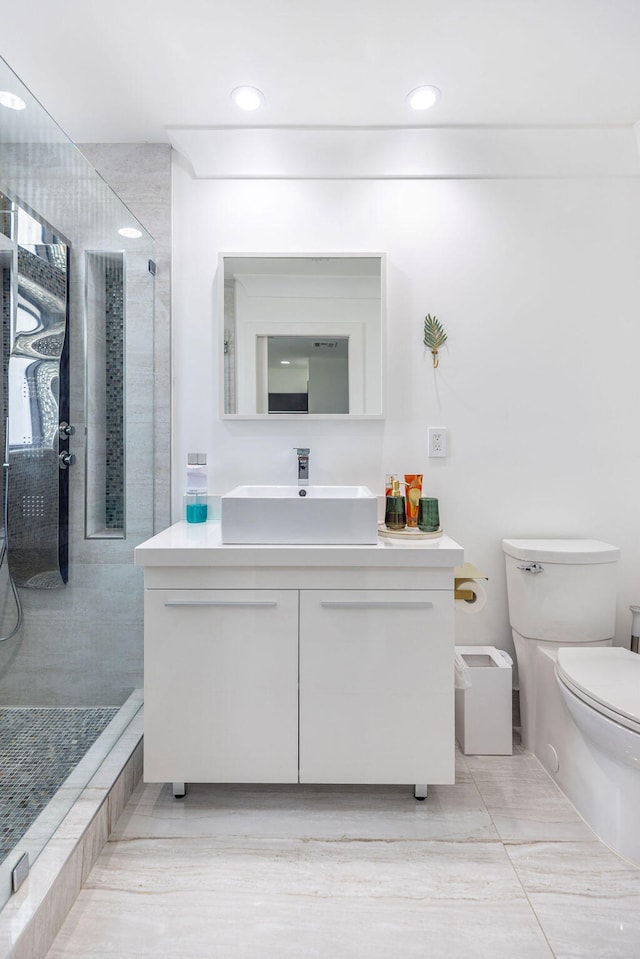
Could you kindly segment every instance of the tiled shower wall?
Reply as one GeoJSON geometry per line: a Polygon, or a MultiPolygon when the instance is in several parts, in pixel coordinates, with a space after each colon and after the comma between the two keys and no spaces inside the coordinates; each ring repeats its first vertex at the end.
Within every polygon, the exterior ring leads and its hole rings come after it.
{"type": "Polygon", "coordinates": [[[154,340],[148,346],[153,352],[154,466],[153,529],[159,531],[170,525],[171,383],[171,147],[164,144],[80,144],[82,152],[154,238],[157,271],[155,279],[155,297],[154,340]]]}
{"type": "MultiPolygon", "coordinates": [[[[142,686],[142,644],[143,628],[142,571],[133,566],[133,548],[147,536],[169,524],[170,442],[170,314],[171,186],[170,147],[163,145],[84,145],[81,150],[154,238],[156,269],[153,329],[127,325],[130,353],[126,372],[128,516],[127,539],[87,541],[84,537],[84,429],[72,437],[71,449],[78,456],[70,494],[70,573],[68,586],[55,590],[20,590],[24,608],[24,625],[16,639],[0,646],[0,702],[5,705],[121,705],[133,689],[142,686]]],[[[82,347],[83,251],[72,246],[70,270],[72,323],[71,358],[71,422],[84,423],[84,355],[82,347]]],[[[3,569],[0,573],[0,631],[10,628],[13,613],[3,569]]]]}

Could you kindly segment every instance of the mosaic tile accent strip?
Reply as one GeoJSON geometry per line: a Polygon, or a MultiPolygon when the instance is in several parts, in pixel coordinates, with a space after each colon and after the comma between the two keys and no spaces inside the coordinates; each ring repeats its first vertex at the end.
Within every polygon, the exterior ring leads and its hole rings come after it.
{"type": "Polygon", "coordinates": [[[124,523],[124,297],[124,286],[123,263],[121,258],[105,267],[106,351],[106,434],[105,525],[107,529],[124,529],[124,523]]]}
{"type": "Polygon", "coordinates": [[[1,707],[0,715],[0,862],[4,860],[40,814],[75,767],[118,712],[118,707],[1,707]]]}

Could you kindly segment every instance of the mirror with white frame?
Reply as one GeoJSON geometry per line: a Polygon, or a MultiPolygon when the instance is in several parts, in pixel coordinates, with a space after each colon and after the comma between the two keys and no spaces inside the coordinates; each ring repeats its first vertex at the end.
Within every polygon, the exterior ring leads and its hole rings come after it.
{"type": "Polygon", "coordinates": [[[220,254],[219,273],[222,356],[221,385],[222,418],[294,418],[301,415],[318,418],[380,418],[383,414],[384,354],[385,254],[220,254]]]}

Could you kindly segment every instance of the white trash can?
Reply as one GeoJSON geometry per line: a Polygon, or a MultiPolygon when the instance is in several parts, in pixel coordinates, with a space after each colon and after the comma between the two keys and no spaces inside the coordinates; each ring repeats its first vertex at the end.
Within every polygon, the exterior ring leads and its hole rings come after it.
{"type": "Polygon", "coordinates": [[[512,659],[507,653],[492,646],[455,646],[455,722],[456,736],[464,754],[491,755],[512,755],[512,659]]]}

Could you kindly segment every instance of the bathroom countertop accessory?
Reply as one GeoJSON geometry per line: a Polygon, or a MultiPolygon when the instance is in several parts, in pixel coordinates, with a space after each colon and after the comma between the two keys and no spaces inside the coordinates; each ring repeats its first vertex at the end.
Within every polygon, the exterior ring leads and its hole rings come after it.
{"type": "Polygon", "coordinates": [[[418,528],[424,532],[431,532],[440,528],[439,506],[437,498],[431,497],[420,497],[418,505],[418,515],[417,522],[418,528]]]}
{"type": "Polygon", "coordinates": [[[383,522],[378,525],[378,535],[382,537],[405,540],[407,543],[414,542],[419,542],[431,539],[437,539],[443,537],[443,531],[441,527],[437,531],[423,532],[417,527],[406,527],[396,530],[388,528],[383,522]]]}
{"type": "Polygon", "coordinates": [[[192,523],[201,523],[207,520],[208,513],[207,490],[207,453],[188,453],[187,460],[186,516],[187,522],[192,523]]]}
{"type": "Polygon", "coordinates": [[[418,527],[418,516],[419,504],[422,493],[422,488],[423,474],[405,474],[404,478],[406,505],[406,524],[410,527],[418,527]]]}
{"type": "Polygon", "coordinates": [[[386,496],[385,507],[385,521],[384,525],[387,530],[400,531],[406,527],[406,515],[405,498],[399,491],[400,481],[393,476],[390,477],[391,487],[391,492],[386,496]]]}

